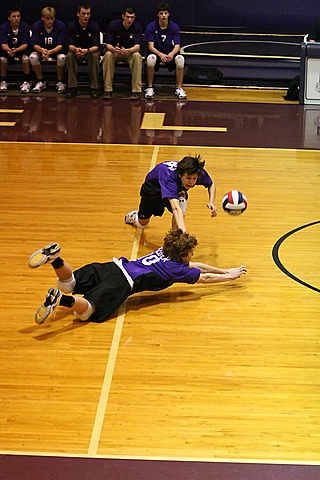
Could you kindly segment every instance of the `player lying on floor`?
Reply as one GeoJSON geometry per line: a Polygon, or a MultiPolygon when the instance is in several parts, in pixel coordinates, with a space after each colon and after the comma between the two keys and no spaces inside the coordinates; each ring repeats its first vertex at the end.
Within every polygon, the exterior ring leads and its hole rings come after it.
{"type": "Polygon", "coordinates": [[[54,269],[57,279],[57,288],[53,287],[49,289],[44,302],[37,310],[35,316],[36,323],[41,324],[52,315],[59,305],[71,309],[75,317],[83,321],[103,322],[132,294],[148,290],[153,291],[162,290],[177,282],[192,284],[199,283],[207,284],[224,282],[237,279],[247,271],[245,266],[227,269],[221,269],[205,264],[190,261],[198,240],[192,235],[179,229],[170,232],[165,236],[163,246],[155,251],[134,261],[130,261],[123,257],[104,263],[91,263],[78,269],[73,272],[71,266],[60,257],[60,246],[56,243],[52,243],[40,250],[35,251],[29,259],[28,263],[31,268],[36,268],[43,264],[50,263],[54,269]]]}

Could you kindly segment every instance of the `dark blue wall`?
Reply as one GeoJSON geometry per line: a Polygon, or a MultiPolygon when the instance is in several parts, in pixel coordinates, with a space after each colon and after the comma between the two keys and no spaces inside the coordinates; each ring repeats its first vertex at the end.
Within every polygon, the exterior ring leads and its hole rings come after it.
{"type": "MultiPolygon", "coordinates": [[[[173,0],[170,3],[172,12],[171,16],[183,29],[188,26],[203,26],[231,29],[237,29],[260,33],[295,33],[300,34],[307,33],[315,21],[320,21],[320,7],[319,0],[183,0],[173,0]]],[[[57,17],[66,22],[73,20],[79,0],[55,0],[51,1],[35,0],[0,0],[0,18],[1,24],[6,18],[7,9],[13,4],[17,4],[22,8],[24,20],[31,24],[39,18],[41,9],[45,6],[52,5],[57,9],[57,17]]],[[[139,20],[144,26],[155,18],[155,7],[157,3],[144,0],[130,0],[125,3],[112,0],[92,0],[93,16],[103,29],[110,19],[118,15],[123,7],[131,3],[136,7],[139,20]]]]}

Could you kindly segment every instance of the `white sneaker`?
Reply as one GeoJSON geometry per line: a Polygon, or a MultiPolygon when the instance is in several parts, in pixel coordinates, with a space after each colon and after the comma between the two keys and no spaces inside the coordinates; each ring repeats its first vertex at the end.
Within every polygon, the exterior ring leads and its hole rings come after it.
{"type": "Polygon", "coordinates": [[[25,81],[21,84],[20,88],[20,92],[25,94],[29,93],[31,88],[31,84],[29,82],[25,81]]]}
{"type": "Polygon", "coordinates": [[[37,268],[42,265],[48,263],[50,263],[58,257],[60,253],[61,248],[59,244],[54,242],[51,242],[51,243],[47,245],[43,248],[35,251],[36,252],[33,252],[28,261],[28,263],[29,267],[33,268],[37,268]]]}
{"type": "Polygon", "coordinates": [[[64,84],[60,81],[59,80],[56,84],[56,88],[58,93],[61,94],[66,92],[66,85],[64,84]]]}
{"type": "Polygon", "coordinates": [[[0,92],[6,92],[8,88],[8,83],[5,81],[1,81],[0,86],[0,92]]]}
{"type": "Polygon", "coordinates": [[[179,196],[179,204],[182,211],[183,215],[186,215],[187,205],[187,199],[185,197],[181,196],[179,196]]]}
{"type": "Polygon", "coordinates": [[[39,93],[45,89],[46,89],[46,82],[40,81],[38,81],[35,86],[32,90],[32,92],[39,93]]]}
{"type": "Polygon", "coordinates": [[[152,87],[148,87],[147,89],[146,87],[145,94],[145,98],[150,99],[152,99],[154,97],[155,93],[154,89],[152,87]]]}
{"type": "Polygon", "coordinates": [[[132,224],[136,226],[137,226],[138,218],[138,211],[136,210],[132,211],[130,211],[125,217],[124,219],[126,224],[132,224]]]}
{"type": "Polygon", "coordinates": [[[180,99],[185,99],[187,98],[187,94],[186,93],[183,89],[184,88],[177,88],[175,91],[175,95],[180,99]]]}
{"type": "Polygon", "coordinates": [[[147,228],[149,226],[148,224],[144,225],[141,225],[138,218],[138,211],[136,210],[129,212],[124,218],[126,224],[131,224],[135,226],[136,227],[143,229],[147,228]]]}
{"type": "Polygon", "coordinates": [[[46,296],[45,302],[36,310],[35,317],[35,321],[37,324],[41,324],[55,313],[55,309],[59,306],[62,295],[61,290],[54,288],[50,288],[46,296]]]}

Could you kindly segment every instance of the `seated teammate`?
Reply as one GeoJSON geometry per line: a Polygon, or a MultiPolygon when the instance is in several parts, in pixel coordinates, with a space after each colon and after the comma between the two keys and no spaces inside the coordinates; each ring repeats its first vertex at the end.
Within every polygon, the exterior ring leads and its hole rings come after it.
{"type": "Polygon", "coordinates": [[[162,2],[157,5],[157,19],[147,25],[144,36],[144,40],[147,44],[148,53],[146,62],[147,66],[147,87],[145,91],[145,98],[149,99],[154,97],[155,93],[153,87],[154,72],[159,70],[160,63],[165,64],[170,72],[175,70],[176,84],[175,95],[180,99],[186,99],[187,95],[182,86],[184,71],[184,66],[185,62],[184,58],[180,53],[180,29],[178,25],[170,19],[170,7],[168,3],[162,2]]]}
{"type": "Polygon", "coordinates": [[[31,268],[36,268],[47,263],[51,264],[57,277],[57,288],[53,287],[49,289],[44,302],[37,310],[35,316],[36,323],[41,324],[53,314],[59,305],[67,308],[73,311],[74,316],[82,321],[88,320],[99,323],[104,321],[132,294],[148,290],[157,291],[167,288],[177,282],[192,284],[199,283],[207,284],[224,282],[236,279],[247,272],[245,266],[227,269],[221,269],[202,263],[190,262],[197,243],[197,238],[181,230],[175,230],[168,233],[164,239],[163,247],[134,261],[129,261],[124,257],[105,263],[91,263],[78,269],[73,272],[71,266],[60,257],[60,246],[56,243],[52,243],[40,250],[35,251],[31,256],[28,263],[31,268]]]}
{"type": "Polygon", "coordinates": [[[21,20],[21,11],[19,7],[13,7],[9,9],[6,22],[1,25],[0,32],[0,92],[6,92],[8,88],[7,76],[8,64],[11,65],[18,63],[22,63],[23,81],[20,87],[20,92],[24,94],[29,94],[31,87],[31,72],[29,60],[29,42],[30,36],[29,27],[27,23],[21,20]]]}
{"type": "Polygon", "coordinates": [[[47,88],[44,80],[41,63],[45,63],[56,59],[57,65],[57,77],[56,88],[59,93],[63,93],[67,90],[63,80],[64,69],[66,61],[66,28],[65,24],[56,18],[56,11],[54,7],[49,6],[42,9],[41,14],[41,19],[35,22],[32,27],[31,47],[33,51],[30,56],[30,62],[36,75],[37,81],[35,86],[32,91],[38,93],[47,88]]]}

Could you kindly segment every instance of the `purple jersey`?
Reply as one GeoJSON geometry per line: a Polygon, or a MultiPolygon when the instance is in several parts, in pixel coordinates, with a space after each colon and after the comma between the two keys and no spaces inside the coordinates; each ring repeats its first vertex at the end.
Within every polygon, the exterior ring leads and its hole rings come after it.
{"type": "Polygon", "coordinates": [[[2,26],[1,24],[0,33],[0,44],[7,44],[9,48],[15,48],[19,47],[24,44],[29,45],[30,36],[30,32],[29,27],[24,21],[20,21],[18,32],[13,32],[13,31],[10,23],[8,19],[2,26]]]}
{"type": "Polygon", "coordinates": [[[200,276],[200,269],[196,268],[191,268],[182,261],[174,261],[164,256],[163,253],[162,248],[159,249],[134,261],[128,261],[125,257],[121,257],[122,266],[133,281],[133,286],[132,293],[134,293],[146,290],[156,291],[164,289],[177,282],[192,284],[195,284],[198,280],[200,276]]]}
{"type": "MultiPolygon", "coordinates": [[[[146,175],[145,183],[152,185],[153,195],[161,195],[162,198],[172,198],[179,199],[179,192],[183,189],[181,181],[176,171],[178,165],[178,161],[167,161],[159,164],[146,175]]],[[[206,188],[209,188],[213,183],[211,178],[205,170],[201,170],[198,175],[198,177],[195,185],[202,185],[206,188]]],[[[143,191],[143,185],[142,187],[142,193],[143,191]]]]}
{"type": "Polygon", "coordinates": [[[144,41],[149,42],[153,42],[156,49],[161,52],[165,54],[170,53],[175,45],[180,44],[180,31],[179,26],[175,23],[169,19],[168,25],[166,29],[161,29],[157,20],[156,20],[147,25],[144,35],[144,41]]]}
{"type": "Polygon", "coordinates": [[[57,19],[54,21],[52,30],[49,34],[45,28],[43,20],[40,19],[33,24],[32,29],[32,34],[31,41],[32,49],[36,45],[46,49],[51,50],[59,45],[66,46],[66,27],[64,23],[57,19]]]}

